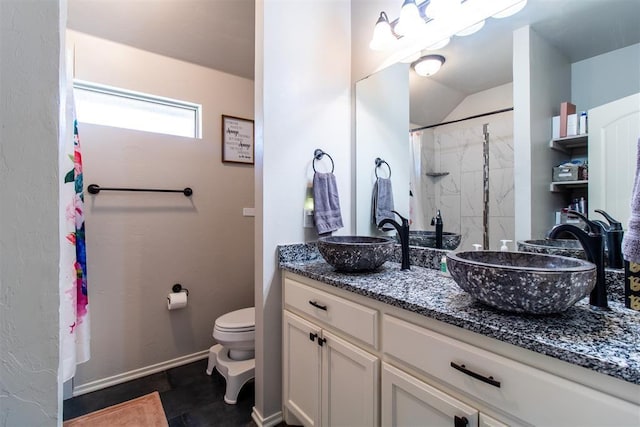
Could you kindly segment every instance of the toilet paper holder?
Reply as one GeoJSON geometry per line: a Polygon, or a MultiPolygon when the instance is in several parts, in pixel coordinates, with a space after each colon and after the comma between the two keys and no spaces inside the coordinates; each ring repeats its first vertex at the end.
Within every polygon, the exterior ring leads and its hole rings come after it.
{"type": "Polygon", "coordinates": [[[183,288],[181,284],[174,284],[172,287],[172,292],[176,293],[185,291],[188,297],[189,293],[188,289],[184,288],[183,288]]]}

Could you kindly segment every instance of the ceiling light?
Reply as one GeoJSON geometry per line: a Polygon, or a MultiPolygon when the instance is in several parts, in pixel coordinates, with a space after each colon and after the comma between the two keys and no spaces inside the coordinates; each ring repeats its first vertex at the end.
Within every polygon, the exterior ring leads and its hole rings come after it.
{"type": "Polygon", "coordinates": [[[414,34],[419,31],[421,27],[426,23],[421,16],[417,6],[415,0],[404,0],[400,13],[399,19],[394,29],[394,31],[397,35],[402,36],[409,34],[414,34]]]}
{"type": "Polygon", "coordinates": [[[483,20],[466,28],[454,34],[457,36],[467,36],[475,33],[481,29],[482,29],[485,23],[485,20],[483,20]]]}
{"type": "Polygon", "coordinates": [[[394,44],[397,39],[393,34],[389,23],[388,18],[385,12],[381,12],[378,20],[375,26],[373,36],[369,46],[373,50],[385,50],[389,48],[394,44]]]}
{"type": "Polygon", "coordinates": [[[421,58],[414,63],[413,67],[417,74],[424,77],[431,76],[438,72],[441,67],[445,61],[444,57],[440,55],[428,55],[421,58]]]}
{"type": "Polygon", "coordinates": [[[491,16],[494,18],[505,18],[513,15],[517,13],[523,9],[526,5],[527,4],[527,0],[523,0],[518,3],[504,10],[493,15],[491,16]]]}

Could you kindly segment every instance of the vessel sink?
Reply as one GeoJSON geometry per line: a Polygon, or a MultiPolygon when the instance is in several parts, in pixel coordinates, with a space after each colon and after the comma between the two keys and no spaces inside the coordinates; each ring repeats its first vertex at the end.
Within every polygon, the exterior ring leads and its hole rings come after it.
{"type": "Polygon", "coordinates": [[[480,301],[497,309],[513,312],[541,314],[556,313],[564,311],[589,294],[596,284],[596,266],[588,261],[562,256],[522,252],[476,251],[464,251],[447,254],[447,267],[458,286],[480,301]]]}
{"type": "MultiPolygon", "coordinates": [[[[436,235],[435,231],[411,230],[409,232],[409,246],[415,246],[432,248],[436,248],[436,235]]],[[[462,235],[450,232],[443,232],[442,245],[442,249],[451,250],[455,250],[459,245],[461,240],[461,236],[462,235]]],[[[396,240],[399,241],[399,238],[396,233],[396,240]]]]}
{"type": "Polygon", "coordinates": [[[579,241],[574,239],[540,239],[538,240],[526,240],[517,242],[517,247],[519,251],[553,255],[566,256],[574,258],[585,259],[586,261],[586,255],[579,241]]]}
{"type": "Polygon", "coordinates": [[[317,244],[320,253],[324,259],[338,271],[351,272],[355,272],[372,271],[380,267],[383,263],[391,258],[394,252],[395,240],[389,237],[351,236],[327,236],[318,239],[317,244]]]}

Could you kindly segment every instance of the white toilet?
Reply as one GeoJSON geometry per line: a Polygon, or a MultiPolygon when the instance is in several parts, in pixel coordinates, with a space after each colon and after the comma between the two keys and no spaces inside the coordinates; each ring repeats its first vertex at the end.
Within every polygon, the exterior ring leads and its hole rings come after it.
{"type": "Polygon", "coordinates": [[[213,334],[218,343],[210,348],[208,364],[206,373],[211,376],[214,366],[226,380],[226,391],[224,399],[227,404],[236,404],[238,394],[244,384],[255,377],[255,307],[250,307],[225,314],[216,319],[213,334]]]}

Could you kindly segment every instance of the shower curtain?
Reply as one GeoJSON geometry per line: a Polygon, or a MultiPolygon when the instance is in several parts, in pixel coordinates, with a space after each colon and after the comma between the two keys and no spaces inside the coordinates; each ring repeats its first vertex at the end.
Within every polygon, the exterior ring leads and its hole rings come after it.
{"type": "Polygon", "coordinates": [[[69,78],[66,101],[66,118],[67,128],[66,135],[61,143],[59,155],[60,187],[60,266],[59,270],[60,302],[60,348],[62,381],[67,381],[75,375],[76,365],[89,360],[89,322],[84,218],[83,213],[84,206],[82,160],[73,96],[72,79],[69,78]]]}

